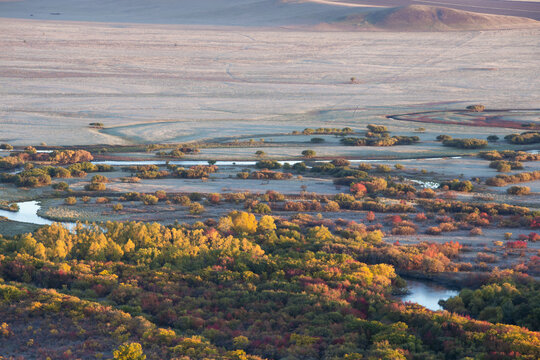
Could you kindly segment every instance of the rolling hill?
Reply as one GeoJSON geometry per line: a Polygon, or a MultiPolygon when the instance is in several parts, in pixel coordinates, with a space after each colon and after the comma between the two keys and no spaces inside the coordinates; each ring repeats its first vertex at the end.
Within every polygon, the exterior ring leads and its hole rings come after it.
{"type": "Polygon", "coordinates": [[[397,31],[452,31],[485,30],[506,29],[538,27],[540,22],[532,19],[520,17],[497,15],[484,14],[442,7],[422,5],[412,5],[392,8],[372,11],[365,13],[351,15],[330,24],[321,26],[322,28],[344,30],[374,30],[397,31]]]}

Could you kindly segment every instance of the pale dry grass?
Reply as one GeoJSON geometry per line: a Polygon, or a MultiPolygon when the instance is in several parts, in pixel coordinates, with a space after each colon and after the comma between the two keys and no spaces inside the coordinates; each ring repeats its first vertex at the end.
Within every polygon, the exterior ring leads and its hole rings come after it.
{"type": "MultiPolygon", "coordinates": [[[[1,140],[19,144],[77,144],[186,141],[225,136],[246,136],[275,133],[320,126],[343,126],[364,127],[367,123],[384,121],[384,115],[417,111],[462,108],[471,103],[483,103],[489,108],[532,108],[540,102],[540,78],[533,75],[540,64],[537,42],[540,30],[414,34],[386,33],[310,32],[243,28],[210,28],[156,25],[117,25],[1,19],[0,26],[0,77],[3,102],[0,106],[1,140]],[[102,133],[89,128],[88,123],[103,122],[108,129],[102,133]],[[359,80],[359,84],[349,85],[351,75],[359,80]]],[[[401,122],[397,127],[413,129],[420,125],[401,122]]]]}

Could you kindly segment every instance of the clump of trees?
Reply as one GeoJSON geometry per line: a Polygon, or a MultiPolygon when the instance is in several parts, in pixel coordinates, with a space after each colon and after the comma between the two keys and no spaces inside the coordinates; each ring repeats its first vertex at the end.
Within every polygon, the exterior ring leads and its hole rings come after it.
{"type": "Polygon", "coordinates": [[[343,145],[350,146],[385,146],[406,145],[410,145],[419,142],[420,138],[416,136],[393,136],[391,137],[381,137],[361,138],[347,137],[340,140],[343,145]]]}
{"type": "Polygon", "coordinates": [[[88,191],[102,191],[106,190],[106,183],[109,181],[108,178],[102,175],[96,175],[92,177],[90,184],[85,185],[85,189],[88,191]]]}
{"type": "Polygon", "coordinates": [[[485,159],[494,161],[496,160],[500,160],[517,161],[521,162],[526,161],[540,161],[540,154],[526,153],[528,152],[520,151],[507,150],[501,151],[493,150],[491,151],[479,152],[478,156],[485,159]]]}
{"type": "Polygon", "coordinates": [[[534,331],[540,330],[540,319],[535,315],[538,302],[540,298],[540,283],[530,278],[522,276],[508,269],[507,271],[494,271],[489,278],[488,283],[475,290],[469,289],[465,289],[460,292],[458,296],[440,302],[444,309],[494,323],[501,323],[512,324],[526,327],[534,331]]]}
{"type": "Polygon", "coordinates": [[[38,153],[36,149],[32,147],[27,147],[25,151],[21,152],[14,152],[9,156],[0,158],[0,169],[12,169],[21,166],[30,161],[50,162],[56,164],[74,164],[93,160],[93,157],[90,152],[83,150],[56,150],[50,153],[38,153]]]}
{"type": "Polygon", "coordinates": [[[48,154],[48,161],[59,164],[71,164],[83,162],[89,162],[94,159],[91,153],[85,150],[56,150],[48,154]]]}
{"type": "Polygon", "coordinates": [[[186,154],[190,155],[199,153],[200,151],[198,148],[185,146],[184,145],[176,148],[168,152],[164,151],[160,151],[156,153],[156,156],[162,157],[177,158],[183,158],[186,154]]]}
{"type": "Polygon", "coordinates": [[[436,138],[437,141],[447,141],[452,140],[452,136],[448,135],[438,135],[436,138]]]}
{"type": "Polygon", "coordinates": [[[501,174],[494,177],[489,178],[486,180],[486,184],[492,186],[504,186],[509,184],[525,182],[534,181],[540,179],[540,171],[535,171],[531,172],[525,172],[512,175],[505,175],[501,174]]]}
{"type": "Polygon", "coordinates": [[[520,134],[511,134],[504,137],[505,140],[512,144],[530,144],[539,143],[540,141],[540,132],[530,131],[529,132],[525,132],[520,134]]]}
{"type": "Polygon", "coordinates": [[[144,205],[155,205],[159,202],[159,198],[157,196],[149,194],[144,194],[140,196],[140,200],[142,201],[144,205]]]}
{"type": "Polygon", "coordinates": [[[210,174],[214,173],[218,171],[218,167],[215,165],[197,165],[186,169],[182,167],[173,167],[173,174],[175,177],[193,179],[205,179],[209,178],[210,174]]]}
{"type": "Polygon", "coordinates": [[[443,182],[440,184],[440,188],[448,190],[464,192],[469,192],[473,190],[473,185],[471,181],[465,180],[467,181],[462,181],[458,179],[454,179],[450,181],[443,182]]]}
{"type": "Polygon", "coordinates": [[[0,157],[0,169],[13,169],[21,166],[24,165],[24,161],[19,158],[20,157],[12,156],[8,156],[4,157],[0,157]]]}
{"type": "Polygon", "coordinates": [[[375,133],[387,133],[388,131],[387,127],[382,125],[370,124],[368,124],[367,127],[370,132],[375,133]]]}
{"type": "Polygon", "coordinates": [[[31,187],[29,188],[46,186],[51,184],[51,176],[46,168],[30,168],[32,169],[25,170],[17,174],[0,174],[0,181],[4,182],[13,183],[19,187],[31,187]]]}
{"type": "Polygon", "coordinates": [[[61,191],[65,191],[69,189],[69,185],[65,182],[59,182],[52,185],[52,187],[53,189],[61,191]]]}
{"type": "MultiPolygon", "coordinates": [[[[334,134],[338,135],[345,134],[349,134],[354,133],[354,130],[349,127],[344,127],[346,128],[316,128],[318,129],[308,128],[304,129],[302,132],[303,135],[322,134],[328,134],[326,135],[334,134]]],[[[298,132],[293,132],[293,134],[298,134],[298,132]]]]}
{"type": "Polygon", "coordinates": [[[254,165],[258,168],[261,169],[278,169],[282,167],[282,166],[278,161],[274,160],[260,160],[254,165]]]}
{"type": "Polygon", "coordinates": [[[244,179],[252,179],[273,180],[285,180],[290,179],[294,176],[290,173],[278,172],[266,169],[258,171],[246,172],[241,172],[237,174],[237,177],[244,179]]]}
{"type": "Polygon", "coordinates": [[[517,195],[521,196],[530,194],[530,188],[525,186],[512,186],[507,189],[507,193],[511,195],[517,195]]]}
{"type": "Polygon", "coordinates": [[[478,149],[486,147],[488,145],[488,141],[487,140],[471,138],[466,138],[468,139],[452,139],[444,140],[442,141],[444,146],[461,148],[464,149],[478,149]]]}
{"type": "Polygon", "coordinates": [[[502,172],[508,172],[512,170],[521,170],[523,169],[523,165],[522,163],[518,161],[497,160],[490,162],[489,167],[492,168],[497,169],[497,171],[502,172]]]}
{"type": "MultiPolygon", "coordinates": [[[[162,170],[156,165],[137,165],[135,166],[130,166],[122,168],[125,171],[129,171],[133,173],[132,177],[134,176],[140,179],[155,179],[164,178],[169,176],[172,174],[166,170],[162,170]]],[[[171,169],[176,169],[176,166],[171,166],[171,169]]]]}

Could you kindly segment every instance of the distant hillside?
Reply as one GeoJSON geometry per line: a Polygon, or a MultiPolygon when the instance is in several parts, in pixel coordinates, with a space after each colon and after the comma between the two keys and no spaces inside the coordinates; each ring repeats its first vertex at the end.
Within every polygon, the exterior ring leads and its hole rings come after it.
{"type": "Polygon", "coordinates": [[[288,26],[309,26],[321,23],[328,23],[361,11],[361,9],[334,5],[333,3],[324,3],[308,2],[300,0],[204,0],[30,0],[0,1],[0,17],[48,20],[133,23],[234,26],[261,26],[265,27],[288,26]]]}
{"type": "MultiPolygon", "coordinates": [[[[0,18],[18,18],[42,20],[167,24],[222,26],[277,27],[329,30],[377,30],[400,31],[435,31],[521,28],[536,26],[539,22],[525,18],[480,13],[440,7],[410,5],[411,0],[368,0],[364,1],[344,0],[158,0],[0,0],[0,18]]],[[[485,7],[478,7],[478,11],[485,11],[485,7]]],[[[471,0],[475,5],[481,0],[471,0]]],[[[492,0],[482,0],[490,5],[492,0]]],[[[526,14],[535,14],[535,12],[522,12],[526,14]]]]}
{"type": "Polygon", "coordinates": [[[321,25],[321,28],[336,29],[359,30],[415,31],[453,31],[476,30],[504,29],[538,27],[540,22],[527,18],[508,16],[483,14],[448,8],[422,5],[412,5],[403,7],[397,7],[348,16],[341,20],[328,24],[321,25]]]}

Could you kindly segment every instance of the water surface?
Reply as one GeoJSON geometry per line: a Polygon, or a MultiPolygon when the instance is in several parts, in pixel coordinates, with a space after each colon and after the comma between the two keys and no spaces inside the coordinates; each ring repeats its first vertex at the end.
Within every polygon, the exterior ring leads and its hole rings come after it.
{"type": "Polygon", "coordinates": [[[403,302],[413,302],[423,306],[431,310],[442,310],[442,307],[438,304],[439,300],[446,300],[459,294],[459,290],[453,290],[432,282],[427,281],[407,280],[409,290],[409,294],[404,295],[400,297],[403,302]]]}
{"type": "Polygon", "coordinates": [[[29,201],[17,203],[19,207],[19,212],[13,212],[5,210],[0,210],[0,216],[6,217],[10,220],[20,222],[30,223],[40,225],[52,225],[53,221],[40,217],[37,213],[41,206],[38,201],[29,201]]]}
{"type": "Polygon", "coordinates": [[[41,207],[40,203],[37,201],[18,202],[19,210],[18,212],[13,212],[5,210],[0,210],[0,216],[4,217],[12,221],[36,224],[37,225],[50,225],[54,223],[60,223],[65,227],[71,230],[75,227],[75,223],[69,222],[62,222],[52,221],[48,219],[41,217],[37,213],[41,207]]]}

